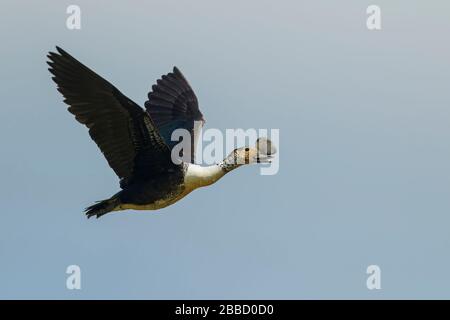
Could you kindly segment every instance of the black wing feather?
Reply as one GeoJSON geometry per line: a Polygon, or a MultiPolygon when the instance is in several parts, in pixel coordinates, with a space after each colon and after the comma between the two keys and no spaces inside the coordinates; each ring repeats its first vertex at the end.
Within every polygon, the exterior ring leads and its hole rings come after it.
{"type": "Polygon", "coordinates": [[[135,103],[125,96],[114,86],[78,61],[63,50],[57,47],[57,53],[50,52],[48,56],[49,71],[54,75],[53,79],[64,97],[64,102],[69,105],[68,110],[75,116],[76,120],[88,127],[90,136],[96,143],[105,156],[110,166],[121,179],[124,185],[134,177],[144,178],[161,173],[174,165],[170,158],[170,151],[147,113],[135,103]]]}
{"type": "MultiPolygon", "coordinates": [[[[177,141],[172,141],[171,136],[173,131],[180,128],[183,128],[189,131],[191,136],[191,146],[195,146],[196,134],[194,125],[194,121],[199,121],[204,122],[203,116],[199,109],[197,97],[188,82],[177,67],[174,67],[173,72],[167,74],[158,79],[156,84],[152,86],[152,90],[148,95],[148,101],[144,102],[147,110],[169,148],[171,148],[179,142],[177,141]]],[[[195,151],[192,147],[191,158],[192,163],[194,160],[195,151]]]]}

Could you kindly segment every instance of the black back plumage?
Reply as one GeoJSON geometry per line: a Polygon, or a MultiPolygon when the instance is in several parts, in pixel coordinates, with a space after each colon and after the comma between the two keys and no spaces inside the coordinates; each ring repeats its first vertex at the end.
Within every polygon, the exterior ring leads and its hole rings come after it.
{"type": "Polygon", "coordinates": [[[124,95],[120,91],[107,81],[85,66],[63,50],[57,47],[57,53],[51,51],[48,56],[49,71],[54,75],[53,79],[64,97],[64,102],[69,105],[68,110],[75,115],[76,120],[88,127],[90,135],[105,156],[110,166],[121,179],[122,188],[137,180],[152,178],[176,170],[181,170],[180,166],[175,165],[172,161],[169,147],[159,133],[157,128],[148,113],[124,95]]]}

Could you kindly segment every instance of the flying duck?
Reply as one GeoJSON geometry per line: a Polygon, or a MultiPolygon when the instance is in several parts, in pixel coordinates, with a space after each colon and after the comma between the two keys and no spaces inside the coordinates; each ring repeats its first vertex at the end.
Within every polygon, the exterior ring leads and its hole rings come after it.
{"type": "Polygon", "coordinates": [[[170,140],[174,129],[186,129],[190,134],[191,140],[195,142],[198,137],[199,128],[205,121],[199,109],[197,98],[188,82],[178,68],[174,67],[172,72],[162,76],[152,88],[145,103],[145,110],[121,93],[117,88],[57,46],[55,52],[49,52],[47,62],[58,90],[63,96],[69,112],[73,114],[76,120],[88,128],[90,136],[101,150],[109,165],[120,179],[120,191],[108,199],[99,201],[84,210],[88,218],[94,216],[98,218],[109,212],[131,209],[138,210],[156,210],[173,204],[195,189],[212,184],[229,172],[244,164],[270,162],[272,156],[276,151],[269,139],[259,138],[254,148],[237,148],[220,163],[208,166],[194,165],[195,144],[187,161],[173,161],[171,154],[172,148],[179,142],[170,140]]]}

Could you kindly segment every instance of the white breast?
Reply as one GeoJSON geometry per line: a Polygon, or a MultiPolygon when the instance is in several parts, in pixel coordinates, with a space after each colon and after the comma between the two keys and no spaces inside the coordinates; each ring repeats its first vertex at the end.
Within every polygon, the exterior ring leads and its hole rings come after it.
{"type": "Polygon", "coordinates": [[[189,192],[197,188],[209,185],[215,182],[222,177],[226,173],[218,165],[206,166],[202,166],[194,164],[189,164],[184,180],[185,188],[189,190],[189,192]]]}

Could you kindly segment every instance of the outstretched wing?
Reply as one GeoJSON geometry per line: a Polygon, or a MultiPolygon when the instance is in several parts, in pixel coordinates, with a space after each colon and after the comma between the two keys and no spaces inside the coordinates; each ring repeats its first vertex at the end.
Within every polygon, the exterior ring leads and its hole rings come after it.
{"type": "Polygon", "coordinates": [[[85,66],[63,50],[57,47],[57,53],[50,52],[48,56],[49,71],[54,75],[53,79],[64,97],[64,102],[69,105],[68,111],[75,115],[76,120],[88,127],[90,136],[96,143],[105,156],[110,166],[121,179],[121,186],[125,185],[132,178],[145,178],[171,169],[174,165],[170,157],[170,150],[162,139],[148,114],[140,107],[124,95],[110,83],[85,66]]]}
{"type": "Polygon", "coordinates": [[[180,141],[172,141],[171,137],[174,130],[183,128],[189,131],[191,139],[191,162],[194,162],[195,148],[197,141],[199,131],[204,122],[203,116],[199,109],[197,97],[188,82],[177,67],[174,67],[173,72],[163,75],[162,78],[157,80],[157,84],[152,86],[152,90],[148,95],[148,101],[144,102],[147,110],[169,148],[171,149],[180,141]]]}

